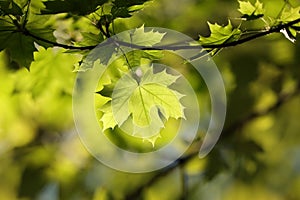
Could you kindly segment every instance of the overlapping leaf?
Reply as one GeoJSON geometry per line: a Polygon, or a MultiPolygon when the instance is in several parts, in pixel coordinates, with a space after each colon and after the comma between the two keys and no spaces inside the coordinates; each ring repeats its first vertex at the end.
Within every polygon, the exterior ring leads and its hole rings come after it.
{"type": "Polygon", "coordinates": [[[129,67],[136,67],[140,66],[142,58],[147,59],[152,61],[161,59],[163,56],[163,52],[158,50],[144,50],[146,51],[140,50],[133,50],[135,51],[131,51],[126,54],[126,58],[127,58],[128,62],[127,64],[131,66],[129,67]]]}

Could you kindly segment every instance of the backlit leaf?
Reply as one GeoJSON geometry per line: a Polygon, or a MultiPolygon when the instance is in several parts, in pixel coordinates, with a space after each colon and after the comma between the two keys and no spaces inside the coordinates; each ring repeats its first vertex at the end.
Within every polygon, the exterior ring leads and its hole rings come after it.
{"type": "Polygon", "coordinates": [[[137,45],[143,46],[150,47],[156,44],[160,43],[163,38],[165,34],[166,33],[161,33],[157,31],[149,30],[151,31],[145,31],[144,25],[139,28],[137,28],[130,34],[129,35],[127,31],[125,34],[120,33],[120,37],[124,42],[131,43],[137,45]]]}
{"type": "Polygon", "coordinates": [[[153,68],[151,67],[144,72],[137,70],[135,76],[130,73],[125,74],[117,83],[114,89],[111,102],[109,102],[100,108],[103,114],[100,120],[103,122],[103,129],[114,128],[117,124],[120,128],[123,124],[127,127],[129,122],[132,127],[132,135],[145,138],[149,138],[150,136],[157,135],[164,126],[164,121],[169,119],[171,117],[176,119],[184,117],[183,107],[180,102],[181,95],[176,91],[169,88],[170,85],[176,82],[179,77],[167,73],[165,70],[157,73],[153,73],[153,68]]]}
{"type": "Polygon", "coordinates": [[[204,37],[200,36],[200,40],[199,38],[201,44],[221,44],[229,42],[238,40],[240,38],[241,34],[241,30],[237,28],[233,28],[231,23],[229,20],[228,25],[224,26],[221,26],[215,23],[215,24],[208,23],[210,30],[211,33],[209,37],[204,37]]]}
{"type": "Polygon", "coordinates": [[[238,1],[240,6],[240,8],[238,9],[242,14],[242,18],[246,18],[248,20],[252,20],[257,19],[263,16],[264,16],[264,12],[263,5],[259,0],[257,0],[255,4],[253,5],[251,2],[247,1],[238,1]]]}
{"type": "MultiPolygon", "coordinates": [[[[287,23],[295,20],[300,19],[300,6],[299,6],[295,8],[292,7],[288,8],[286,7],[283,11],[279,19],[277,20],[281,23],[287,23]]],[[[297,23],[291,27],[283,29],[280,31],[286,38],[292,42],[295,42],[296,40],[296,36],[300,31],[300,23],[297,23]]]]}

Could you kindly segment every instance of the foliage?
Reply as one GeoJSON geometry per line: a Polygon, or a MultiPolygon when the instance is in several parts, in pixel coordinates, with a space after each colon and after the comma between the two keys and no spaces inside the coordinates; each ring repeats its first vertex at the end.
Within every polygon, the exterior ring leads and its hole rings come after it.
{"type": "Polygon", "coordinates": [[[248,1],[239,1],[240,7],[238,10],[242,13],[242,17],[245,18],[247,19],[245,20],[253,20],[264,16],[264,13],[263,4],[257,0],[255,4],[253,5],[248,1]]]}
{"type": "Polygon", "coordinates": [[[4,199],[18,199],[22,198],[53,199],[173,199],[185,197],[189,199],[299,199],[299,124],[297,120],[299,116],[299,58],[300,6],[298,1],[227,1],[200,1],[94,0],[83,1],[75,0],[0,0],[0,111],[0,144],[1,166],[0,196],[4,199]],[[164,37],[165,33],[146,31],[145,26],[158,25],[182,31],[190,35],[200,35],[197,43],[184,46],[167,46],[172,51],[201,44],[205,51],[190,56],[192,61],[212,54],[224,78],[228,97],[228,114],[221,140],[211,154],[200,161],[196,156],[202,141],[203,131],[200,126],[197,137],[190,149],[178,160],[163,170],[151,173],[134,175],[114,171],[95,162],[83,147],[75,134],[72,116],[72,92],[76,73],[88,70],[98,64],[109,64],[95,91],[95,102],[99,123],[113,142],[137,151],[156,150],[173,139],[178,120],[184,119],[183,93],[171,87],[178,79],[177,75],[164,70],[156,71],[152,68],[155,63],[165,63],[189,77],[201,105],[201,120],[209,120],[210,103],[205,84],[193,69],[181,59],[170,55],[156,47],[164,37]],[[107,44],[105,53],[97,51],[97,45],[119,32],[133,28],[131,34],[122,36],[123,40],[118,44],[107,44]],[[122,134],[120,129],[129,123],[134,131],[132,137],[122,134]],[[122,50],[135,45],[146,50],[134,50],[123,55],[122,50]],[[94,53],[100,55],[100,59],[89,56],[94,53]],[[122,55],[111,64],[112,57],[122,55]],[[236,45],[217,55],[220,50],[236,45]],[[145,143],[142,138],[147,138],[152,144],[145,143]],[[118,110],[118,115],[113,116],[113,110],[118,110]],[[276,34],[282,32],[285,38],[276,34]],[[116,87],[120,90],[111,90],[116,87]]]}

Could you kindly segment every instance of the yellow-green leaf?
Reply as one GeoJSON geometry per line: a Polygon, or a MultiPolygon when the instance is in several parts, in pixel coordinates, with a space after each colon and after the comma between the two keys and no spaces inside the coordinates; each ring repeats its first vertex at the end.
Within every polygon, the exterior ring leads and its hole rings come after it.
{"type": "Polygon", "coordinates": [[[242,18],[246,18],[248,20],[252,20],[257,19],[263,16],[264,16],[264,12],[263,5],[259,0],[257,0],[255,4],[253,5],[251,2],[247,1],[238,1],[240,6],[240,8],[238,9],[242,14],[242,18]]]}
{"type": "Polygon", "coordinates": [[[216,23],[214,24],[208,23],[210,30],[211,33],[209,37],[204,37],[202,36],[201,35],[199,40],[202,45],[205,44],[223,44],[228,42],[235,41],[239,39],[241,35],[241,30],[237,28],[233,28],[232,24],[231,23],[229,19],[228,25],[224,26],[221,26],[216,23]]]}

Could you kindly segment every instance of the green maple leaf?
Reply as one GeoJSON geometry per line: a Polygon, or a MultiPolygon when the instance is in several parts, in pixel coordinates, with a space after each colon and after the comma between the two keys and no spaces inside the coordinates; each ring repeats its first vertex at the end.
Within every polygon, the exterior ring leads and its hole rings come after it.
{"type": "Polygon", "coordinates": [[[119,34],[119,39],[120,37],[122,41],[133,44],[141,46],[151,47],[156,44],[160,43],[163,38],[165,34],[166,33],[161,33],[157,31],[153,31],[153,29],[149,31],[145,31],[144,25],[139,28],[134,29],[131,33],[127,32],[119,34]]]}
{"type": "Polygon", "coordinates": [[[215,24],[208,23],[210,30],[211,33],[209,37],[203,37],[201,35],[199,40],[201,44],[221,44],[229,42],[238,40],[240,38],[241,34],[241,30],[237,28],[233,28],[231,23],[229,19],[228,25],[224,26],[221,26],[215,23],[215,24]]]}
{"type": "Polygon", "coordinates": [[[184,117],[183,107],[180,102],[180,98],[184,96],[173,90],[168,87],[175,82],[180,77],[169,74],[165,71],[154,73],[152,67],[149,67],[142,75],[137,72],[135,73],[139,75],[126,74],[117,82],[112,96],[112,100],[101,108],[103,114],[100,120],[103,122],[103,129],[114,128],[117,124],[120,128],[123,124],[129,123],[133,124],[132,129],[132,135],[135,135],[145,137],[152,136],[159,133],[160,129],[164,126],[163,119],[167,120],[171,117],[176,119],[184,117]],[[139,76],[140,80],[137,80],[135,76],[139,76]]]}
{"type": "Polygon", "coordinates": [[[240,11],[242,14],[242,18],[246,18],[248,20],[252,20],[260,18],[264,16],[264,13],[263,4],[257,0],[255,4],[253,5],[251,2],[247,1],[238,1],[240,5],[240,8],[237,10],[240,11]]]}
{"type": "Polygon", "coordinates": [[[177,119],[182,116],[183,112],[180,104],[176,95],[173,91],[166,87],[162,85],[156,83],[144,84],[143,83],[137,87],[129,100],[129,110],[133,117],[133,122],[139,126],[146,126],[150,125],[151,121],[150,113],[150,109],[155,106],[159,106],[160,109],[165,118],[173,117],[177,119]]]}
{"type": "Polygon", "coordinates": [[[283,11],[279,19],[279,21],[286,23],[291,21],[296,20],[300,18],[300,6],[294,8],[293,7],[289,8],[286,7],[283,11]]]}
{"type": "MultiPolygon", "coordinates": [[[[299,6],[295,8],[286,8],[283,10],[281,15],[279,19],[278,18],[279,23],[287,23],[296,20],[300,18],[300,6],[299,6]]],[[[287,39],[291,41],[291,42],[295,42],[296,40],[297,33],[299,33],[300,31],[300,23],[298,23],[290,27],[286,28],[282,30],[281,31],[287,39]]]]}

